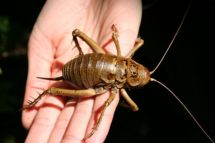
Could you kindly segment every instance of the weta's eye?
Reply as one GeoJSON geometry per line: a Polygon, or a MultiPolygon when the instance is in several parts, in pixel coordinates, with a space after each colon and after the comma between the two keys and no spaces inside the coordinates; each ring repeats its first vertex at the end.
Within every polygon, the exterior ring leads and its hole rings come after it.
{"type": "Polygon", "coordinates": [[[135,77],[136,75],[137,77],[138,72],[137,71],[138,67],[135,65],[131,65],[130,70],[131,76],[135,77]]]}

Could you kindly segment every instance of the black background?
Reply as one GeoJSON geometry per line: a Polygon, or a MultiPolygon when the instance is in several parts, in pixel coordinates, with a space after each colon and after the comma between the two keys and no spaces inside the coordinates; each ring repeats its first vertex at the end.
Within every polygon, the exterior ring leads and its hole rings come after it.
{"type": "MultiPolygon", "coordinates": [[[[214,42],[215,24],[215,1],[210,0],[193,1],[190,10],[180,31],[165,59],[157,71],[151,76],[162,82],[177,94],[177,95],[190,110],[206,130],[211,137],[215,136],[214,113],[214,83],[213,76],[214,54],[213,50],[215,46],[214,42]]],[[[155,83],[148,83],[150,84],[140,89],[134,89],[128,90],[129,94],[138,105],[140,110],[135,113],[121,107],[117,108],[110,131],[107,138],[106,143],[118,142],[131,143],[129,142],[140,143],[151,143],[155,142],[176,143],[205,143],[209,141],[171,94],[159,85],[155,83]]],[[[147,0],[143,1],[144,7],[142,21],[140,31],[140,36],[144,39],[145,43],[143,47],[134,55],[134,59],[147,67],[151,70],[156,66],[169,44],[178,27],[186,9],[189,1],[185,0],[147,0]]],[[[0,58],[0,68],[4,71],[0,78],[1,91],[0,114],[0,142],[7,142],[11,141],[18,142],[23,142],[27,132],[22,128],[20,117],[21,113],[18,110],[21,105],[24,92],[25,84],[27,73],[27,55],[15,56],[5,58],[0,58]]],[[[10,47],[18,43],[26,46],[27,40],[19,37],[24,33],[30,33],[33,25],[43,5],[44,1],[40,0],[21,0],[17,1],[7,0],[2,0],[0,6],[0,16],[5,16],[9,17],[11,25],[11,29],[15,29],[13,33],[10,33],[11,41],[10,47]]]]}
{"type": "MultiPolygon", "coordinates": [[[[213,69],[214,61],[212,49],[215,47],[214,40],[215,24],[214,20],[215,16],[215,1],[193,1],[192,5],[184,23],[171,49],[160,67],[152,77],[161,81],[177,94],[177,95],[196,117],[202,125],[213,138],[215,134],[214,113],[213,69]]],[[[107,142],[131,142],[140,143],[144,142],[149,143],[154,142],[177,143],[203,143],[210,142],[194,123],[188,115],[175,100],[170,93],[155,83],[151,83],[142,89],[132,90],[128,91],[130,95],[140,107],[140,112],[133,113],[121,108],[117,111],[108,137],[107,142]]],[[[176,1],[166,0],[164,1],[155,1],[154,5],[143,12],[140,36],[145,40],[144,46],[135,54],[134,59],[152,70],[156,65],[164,53],[179,25],[189,1],[176,1]]],[[[147,4],[148,0],[143,3],[147,4]]]]}

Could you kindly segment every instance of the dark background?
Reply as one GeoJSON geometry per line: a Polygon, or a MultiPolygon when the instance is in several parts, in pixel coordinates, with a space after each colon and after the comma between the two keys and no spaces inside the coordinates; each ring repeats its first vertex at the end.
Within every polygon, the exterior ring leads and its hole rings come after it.
{"type": "MultiPolygon", "coordinates": [[[[162,64],[152,77],[161,81],[177,94],[177,95],[192,112],[206,130],[211,137],[215,136],[214,111],[215,106],[213,98],[214,94],[213,79],[214,52],[212,52],[215,46],[214,40],[215,34],[215,0],[203,0],[201,1],[193,1],[191,8],[182,27],[171,49],[162,64]]],[[[43,5],[44,1],[40,0],[21,0],[17,1],[7,0],[0,1],[0,142],[5,143],[14,143],[23,142],[27,133],[23,128],[21,124],[21,114],[18,110],[21,106],[24,93],[27,71],[27,59],[26,50],[28,38],[39,12],[43,5]]],[[[106,142],[143,143],[141,142],[151,143],[155,142],[176,143],[207,143],[209,141],[171,94],[159,85],[155,83],[152,83],[140,89],[134,89],[128,90],[129,94],[139,106],[140,110],[135,113],[121,107],[118,107],[108,136],[106,142]]],[[[144,46],[134,55],[134,59],[147,67],[151,70],[156,66],[169,44],[181,20],[189,2],[186,0],[143,0],[144,7],[140,35],[145,41],[144,46]]]]}

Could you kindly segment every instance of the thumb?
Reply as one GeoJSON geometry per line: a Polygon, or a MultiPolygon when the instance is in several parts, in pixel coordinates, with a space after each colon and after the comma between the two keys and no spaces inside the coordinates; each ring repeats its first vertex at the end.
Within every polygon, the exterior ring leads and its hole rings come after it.
{"type": "MultiPolygon", "coordinates": [[[[133,48],[138,35],[141,18],[142,15],[141,2],[140,0],[117,0],[119,1],[114,1],[115,3],[116,4],[112,5],[111,12],[108,16],[111,20],[111,21],[106,19],[105,24],[104,22],[103,28],[110,28],[112,24],[115,24],[117,29],[116,30],[118,35],[118,39],[121,52],[121,56],[125,57],[130,51],[133,48]]],[[[96,132],[97,135],[95,135],[87,140],[87,141],[96,143],[97,142],[103,142],[105,139],[110,128],[111,123],[113,118],[114,112],[118,104],[119,99],[118,97],[117,99],[118,95],[114,100],[108,107],[106,111],[105,110],[107,116],[103,118],[103,121],[100,126],[101,129],[96,132]]],[[[101,36],[101,41],[98,40],[105,49],[116,55],[116,47],[114,43],[115,42],[110,41],[111,36],[109,35],[113,33],[113,31],[105,29],[101,29],[103,33],[104,37],[101,36]],[[104,33],[107,32],[107,34],[104,33]]],[[[104,96],[97,96],[96,99],[93,111],[96,111],[100,106],[101,108],[101,103],[104,103],[106,97],[104,96]]],[[[91,127],[90,124],[88,130],[92,128],[91,127]]],[[[94,120],[95,119],[91,119],[91,121],[94,120]]]]}
{"type": "MultiPolygon", "coordinates": [[[[118,18],[113,18],[112,24],[115,24],[117,29],[118,38],[121,52],[121,54],[123,57],[127,55],[129,52],[134,46],[136,40],[138,36],[140,24],[141,23],[142,11],[142,6],[141,1],[138,0],[130,1],[121,0],[121,4],[119,1],[115,6],[114,9],[113,9],[110,17],[116,17],[118,18]]],[[[109,51],[113,51],[114,55],[116,53],[116,49],[114,43],[112,42],[106,46],[104,47],[109,51]]]]}

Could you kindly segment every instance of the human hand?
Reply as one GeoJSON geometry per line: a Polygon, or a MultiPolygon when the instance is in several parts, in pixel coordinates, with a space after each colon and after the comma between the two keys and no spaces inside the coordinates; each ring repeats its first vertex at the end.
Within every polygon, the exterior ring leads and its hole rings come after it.
{"type": "MultiPolygon", "coordinates": [[[[37,89],[47,89],[54,83],[49,81],[38,79],[35,77],[56,77],[61,75],[61,69],[64,64],[78,55],[78,51],[73,41],[71,45],[72,37],[72,31],[77,28],[85,33],[108,51],[116,53],[114,43],[106,44],[110,39],[112,34],[111,27],[112,24],[116,24],[119,31],[119,39],[122,55],[126,55],[133,46],[138,34],[141,17],[141,0],[110,0],[106,1],[94,0],[66,0],[62,1],[56,0],[47,0],[35,24],[29,40],[29,49],[28,54],[29,65],[24,104],[33,97],[34,98],[38,97],[37,89]]],[[[102,106],[109,95],[107,92],[106,94],[97,96],[95,98],[81,99],[74,105],[69,106],[65,98],[58,96],[46,96],[39,101],[36,105],[37,108],[30,110],[24,110],[22,116],[22,121],[25,128],[30,129],[26,141],[32,143],[41,143],[52,142],[50,143],[66,142],[79,143],[91,130],[94,124],[95,112],[102,106]]],[[[86,141],[87,142],[99,143],[104,141],[109,130],[115,110],[119,100],[119,96],[116,96],[114,100],[104,113],[105,114],[99,127],[93,136],[86,141]]],[[[78,40],[85,54],[86,53],[90,52],[89,47],[80,40],[78,40]]]]}

